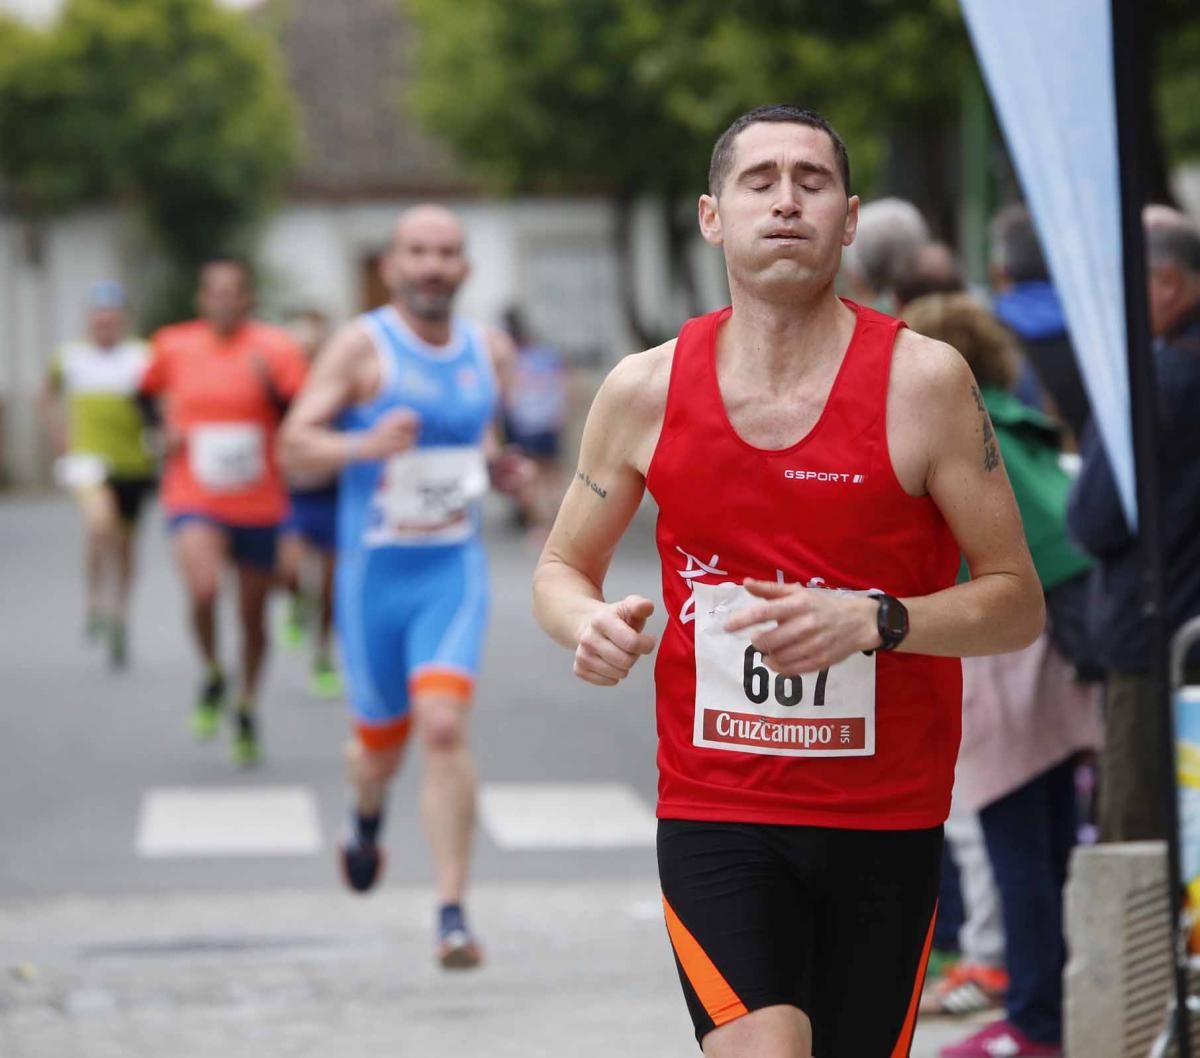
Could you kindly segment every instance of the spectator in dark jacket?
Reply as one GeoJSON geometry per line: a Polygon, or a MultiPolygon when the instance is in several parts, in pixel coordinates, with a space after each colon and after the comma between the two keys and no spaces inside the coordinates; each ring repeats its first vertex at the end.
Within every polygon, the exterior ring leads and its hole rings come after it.
{"type": "Polygon", "coordinates": [[[1051,400],[1050,410],[1077,442],[1090,416],[1089,404],[1068,332],[1064,313],[1048,272],[1034,224],[1025,206],[1018,204],[1004,208],[993,220],[991,230],[993,280],[996,292],[993,308],[996,316],[1018,336],[1033,373],[1018,380],[1017,393],[1029,402],[1035,402],[1037,387],[1051,400]]]}
{"type": "MultiPolygon", "coordinates": [[[[1110,667],[1105,706],[1108,737],[1101,763],[1099,819],[1102,840],[1125,841],[1167,837],[1165,814],[1170,777],[1161,757],[1163,715],[1150,693],[1148,632],[1143,615],[1138,537],[1126,523],[1109,463],[1097,432],[1090,426],[1083,438],[1083,466],[1069,505],[1068,522],[1075,539],[1098,560],[1100,575],[1092,612],[1092,635],[1110,667]]],[[[1150,207],[1145,214],[1149,277],[1150,323],[1155,342],[1158,401],[1158,458],[1166,550],[1167,616],[1171,633],[1200,611],[1200,229],[1182,214],[1164,207],[1150,207]]],[[[1200,670],[1200,658],[1193,654],[1190,667],[1200,670]]]]}

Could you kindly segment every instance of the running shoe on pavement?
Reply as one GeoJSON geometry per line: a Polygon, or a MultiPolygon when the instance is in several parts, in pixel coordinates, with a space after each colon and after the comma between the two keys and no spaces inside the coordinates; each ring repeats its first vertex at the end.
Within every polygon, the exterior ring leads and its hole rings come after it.
{"type": "Polygon", "coordinates": [[[84,632],[85,640],[90,643],[99,643],[104,637],[107,626],[107,621],[103,614],[90,612],[86,615],[84,632]]]}
{"type": "Polygon", "coordinates": [[[317,697],[328,699],[335,699],[341,696],[343,689],[343,685],[341,677],[334,665],[326,659],[318,662],[314,665],[310,686],[311,692],[317,697]]]}
{"type": "Polygon", "coordinates": [[[222,673],[215,671],[209,675],[204,684],[194,711],[192,724],[194,736],[197,740],[206,741],[215,737],[219,730],[221,713],[224,707],[225,689],[225,680],[222,673]]]}
{"type": "Polygon", "coordinates": [[[236,716],[236,726],[234,735],[233,752],[234,763],[241,767],[252,767],[260,762],[260,752],[255,721],[253,714],[246,710],[239,710],[236,716]]]}
{"type": "Polygon", "coordinates": [[[289,600],[286,616],[281,629],[281,639],[284,646],[289,649],[299,648],[303,643],[306,635],[307,615],[305,605],[301,597],[294,597],[289,600]]]}
{"type": "Polygon", "coordinates": [[[377,841],[382,823],[382,814],[364,815],[356,811],[351,813],[351,837],[340,847],[339,854],[343,877],[348,887],[356,892],[364,893],[373,888],[381,876],[386,857],[383,849],[379,846],[377,841]]]}
{"type": "Polygon", "coordinates": [[[382,876],[386,855],[384,850],[374,842],[360,842],[352,840],[341,846],[340,857],[343,877],[349,888],[358,893],[365,893],[371,890],[382,876]]]}
{"type": "Polygon", "coordinates": [[[962,1041],[944,1048],[939,1052],[940,1058],[1062,1058],[1061,1045],[1041,1043],[1030,1039],[1011,1023],[1001,1020],[991,1024],[962,1041]]]}
{"type": "Polygon", "coordinates": [[[926,1016],[966,1016],[999,1007],[1008,988],[1008,975],[1003,969],[980,964],[959,963],[950,967],[927,986],[920,1000],[919,1013],[926,1016]]]}
{"type": "Polygon", "coordinates": [[[109,629],[109,657],[111,668],[119,670],[124,669],[128,661],[128,645],[126,624],[122,621],[114,620],[109,629]]]}
{"type": "Polygon", "coordinates": [[[439,962],[444,969],[451,970],[473,969],[479,966],[482,961],[482,950],[467,927],[461,905],[444,905],[439,910],[438,955],[439,962]]]}

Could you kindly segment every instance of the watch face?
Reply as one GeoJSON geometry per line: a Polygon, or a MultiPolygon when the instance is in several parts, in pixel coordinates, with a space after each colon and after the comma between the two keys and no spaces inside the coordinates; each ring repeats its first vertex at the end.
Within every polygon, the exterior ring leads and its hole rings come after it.
{"type": "Polygon", "coordinates": [[[907,631],[908,625],[907,614],[902,606],[894,601],[884,606],[884,621],[887,629],[891,634],[902,635],[907,631]]]}

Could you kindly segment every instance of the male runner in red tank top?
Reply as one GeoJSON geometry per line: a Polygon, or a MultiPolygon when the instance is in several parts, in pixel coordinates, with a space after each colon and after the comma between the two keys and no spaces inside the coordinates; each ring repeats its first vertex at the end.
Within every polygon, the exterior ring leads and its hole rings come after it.
{"type": "Polygon", "coordinates": [[[647,488],[656,499],[666,619],[656,670],[659,747],[659,861],[667,926],[698,1040],[709,1058],[898,1058],[908,1054],[935,909],[941,843],[959,737],[962,656],[1013,651],[1031,642],[1043,625],[1043,603],[994,436],[969,368],[953,348],[903,330],[897,321],[834,296],[842,248],[853,240],[858,209],[844,144],[823,117],[794,107],[772,106],[740,117],[717,142],[698,218],[705,240],[724,250],[733,307],[687,323],[676,340],[620,362],[596,396],[582,442],[579,468],[535,572],[535,607],[543,628],[575,652],[575,673],[590,684],[615,685],[657,642],[645,627],[655,606],[641,595],[607,603],[602,586],[612,554],[647,488]],[[973,579],[955,586],[960,548],[973,579]]]}

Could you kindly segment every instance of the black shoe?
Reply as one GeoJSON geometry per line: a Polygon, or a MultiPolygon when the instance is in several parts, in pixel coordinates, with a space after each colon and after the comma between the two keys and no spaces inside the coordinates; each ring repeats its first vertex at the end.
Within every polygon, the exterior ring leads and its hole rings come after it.
{"type": "Polygon", "coordinates": [[[343,877],[347,885],[355,892],[366,893],[374,887],[382,875],[386,856],[385,851],[374,843],[360,843],[354,842],[343,845],[340,850],[340,855],[343,877]]]}

